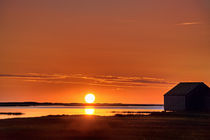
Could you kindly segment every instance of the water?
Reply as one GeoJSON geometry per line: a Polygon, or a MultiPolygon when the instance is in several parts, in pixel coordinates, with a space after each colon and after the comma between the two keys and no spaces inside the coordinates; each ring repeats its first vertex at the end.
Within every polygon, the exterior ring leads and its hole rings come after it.
{"type": "Polygon", "coordinates": [[[88,107],[82,106],[35,106],[19,107],[15,107],[11,106],[13,107],[0,107],[0,113],[5,112],[20,112],[24,114],[20,115],[0,115],[0,119],[13,118],[32,117],[37,117],[51,115],[91,115],[108,116],[112,116],[116,114],[122,114],[140,112],[152,112],[161,111],[163,110],[163,106],[86,106],[88,107]]]}

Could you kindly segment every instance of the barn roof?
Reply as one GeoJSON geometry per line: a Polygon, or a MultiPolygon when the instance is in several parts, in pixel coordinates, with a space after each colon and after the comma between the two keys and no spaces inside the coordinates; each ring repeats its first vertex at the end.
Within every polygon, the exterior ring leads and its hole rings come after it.
{"type": "Polygon", "coordinates": [[[180,83],[174,87],[174,88],[167,92],[164,96],[184,96],[191,93],[193,90],[200,86],[202,87],[206,87],[204,88],[209,87],[202,82],[183,82],[181,83],[180,83]]]}

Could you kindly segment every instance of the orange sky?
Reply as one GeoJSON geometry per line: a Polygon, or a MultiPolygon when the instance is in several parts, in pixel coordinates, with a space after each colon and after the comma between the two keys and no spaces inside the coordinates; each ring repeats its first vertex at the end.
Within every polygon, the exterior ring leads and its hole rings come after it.
{"type": "Polygon", "coordinates": [[[73,1],[65,0],[0,0],[0,7],[0,94],[1,96],[0,101],[41,101],[64,102],[83,102],[83,96],[88,92],[92,92],[96,94],[96,102],[149,103],[163,103],[163,94],[177,83],[181,81],[203,81],[210,86],[210,15],[210,2],[206,0],[132,0],[77,0],[73,1]]]}

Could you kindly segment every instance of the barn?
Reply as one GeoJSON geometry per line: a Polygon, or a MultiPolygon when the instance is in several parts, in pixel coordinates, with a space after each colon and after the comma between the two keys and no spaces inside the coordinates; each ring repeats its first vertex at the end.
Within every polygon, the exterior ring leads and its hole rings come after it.
{"type": "Polygon", "coordinates": [[[180,83],[173,88],[164,95],[164,107],[165,111],[208,111],[206,110],[210,111],[210,90],[208,86],[202,82],[184,82],[180,83]]]}

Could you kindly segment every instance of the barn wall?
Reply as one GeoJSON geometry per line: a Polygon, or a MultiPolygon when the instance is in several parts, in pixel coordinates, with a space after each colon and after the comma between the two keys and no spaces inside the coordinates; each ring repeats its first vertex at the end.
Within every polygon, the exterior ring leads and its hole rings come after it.
{"type": "Polygon", "coordinates": [[[186,96],[186,110],[191,111],[201,111],[205,110],[204,107],[204,95],[200,93],[195,92],[194,94],[186,96]]]}
{"type": "Polygon", "coordinates": [[[186,110],[185,96],[164,96],[164,109],[167,111],[182,111],[186,110]]]}
{"type": "Polygon", "coordinates": [[[210,108],[209,106],[210,102],[208,101],[210,101],[209,97],[206,96],[208,96],[208,92],[209,88],[205,86],[200,86],[198,87],[191,92],[191,93],[186,96],[186,110],[193,111],[204,111],[208,110],[207,108],[209,107],[210,108]]]}
{"type": "Polygon", "coordinates": [[[205,110],[210,111],[210,96],[206,96],[204,102],[205,106],[205,110]]]}

